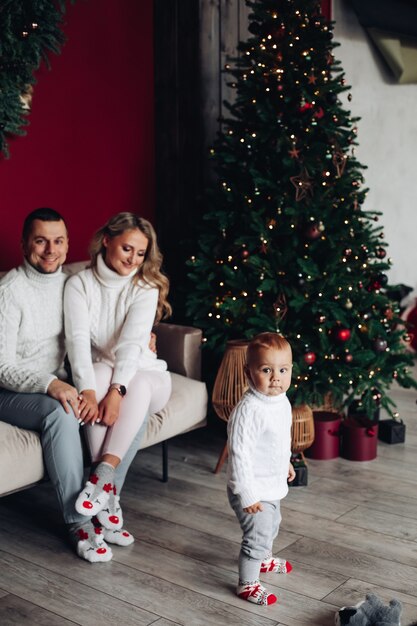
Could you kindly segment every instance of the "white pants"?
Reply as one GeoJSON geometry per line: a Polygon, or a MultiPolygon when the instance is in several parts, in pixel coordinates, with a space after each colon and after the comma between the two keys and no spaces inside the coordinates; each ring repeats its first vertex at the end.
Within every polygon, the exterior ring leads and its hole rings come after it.
{"type": "MultiPolygon", "coordinates": [[[[93,463],[99,461],[104,454],[111,454],[122,460],[148,414],[150,415],[162,409],[168,401],[171,393],[171,377],[168,371],[138,371],[128,385],[127,392],[120,405],[120,412],[117,421],[110,427],[101,424],[87,425],[84,430],[93,463]]],[[[110,384],[113,371],[109,365],[102,363],[95,363],[94,368],[96,378],[97,402],[99,403],[106,395],[110,384]]]]}

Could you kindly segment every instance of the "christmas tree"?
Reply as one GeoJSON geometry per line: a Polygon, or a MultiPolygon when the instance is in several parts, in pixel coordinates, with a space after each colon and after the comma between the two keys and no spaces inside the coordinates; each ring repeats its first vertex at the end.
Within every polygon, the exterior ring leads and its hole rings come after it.
{"type": "Polygon", "coordinates": [[[380,405],[392,415],[395,406],[388,393],[394,378],[403,387],[417,386],[407,369],[414,361],[406,346],[407,334],[399,315],[399,304],[390,298],[387,271],[391,265],[378,210],[365,210],[364,167],[356,160],[357,120],[341,103],[349,89],[339,62],[334,57],[333,25],[323,17],[317,0],[256,0],[248,3],[251,8],[248,40],[239,44],[240,56],[226,67],[236,94],[235,101],[226,105],[230,114],[223,122],[223,129],[211,153],[217,179],[209,196],[209,205],[194,256],[189,260],[191,285],[187,302],[189,318],[204,330],[207,350],[220,356],[228,339],[249,338],[261,331],[280,331],[290,340],[294,355],[293,402],[320,406],[330,395],[336,407],[358,400],[370,417],[380,405]]]}
{"type": "Polygon", "coordinates": [[[43,60],[48,65],[48,51],[58,53],[64,40],[61,26],[66,4],[65,0],[35,0],[27,1],[3,0],[0,7],[0,152],[9,157],[7,139],[9,135],[24,135],[24,126],[28,123],[27,114],[30,109],[33,85],[36,81],[34,74],[43,60]]]}

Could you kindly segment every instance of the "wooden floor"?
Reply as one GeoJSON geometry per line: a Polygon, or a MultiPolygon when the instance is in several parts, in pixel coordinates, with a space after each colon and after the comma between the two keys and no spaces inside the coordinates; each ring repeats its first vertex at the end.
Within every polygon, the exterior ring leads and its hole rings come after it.
{"type": "Polygon", "coordinates": [[[136,536],[136,542],[128,548],[115,548],[112,563],[92,565],[80,560],[67,546],[50,485],[46,484],[31,490],[0,499],[0,624],[59,626],[74,624],[89,626],[173,625],[208,626],[331,626],[336,608],[362,600],[367,591],[374,591],[387,601],[395,597],[403,602],[403,626],[417,619],[417,408],[415,391],[394,390],[395,396],[407,427],[405,444],[378,444],[378,458],[370,462],[352,462],[341,459],[309,462],[309,486],[292,488],[282,505],[283,521],[274,552],[292,562],[294,569],[289,575],[265,575],[264,580],[280,601],[271,607],[257,607],[234,596],[240,530],[225,496],[225,471],[216,476],[212,471],[223,443],[222,432],[217,428],[204,429],[173,440],[170,446],[170,480],[166,485],[160,481],[160,450],[158,446],[140,453],[131,469],[122,498],[127,528],[136,536]]]}

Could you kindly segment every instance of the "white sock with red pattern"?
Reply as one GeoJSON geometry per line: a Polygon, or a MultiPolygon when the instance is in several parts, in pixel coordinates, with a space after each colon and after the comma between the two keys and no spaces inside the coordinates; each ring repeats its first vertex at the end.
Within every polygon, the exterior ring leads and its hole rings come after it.
{"type": "Polygon", "coordinates": [[[70,524],[69,529],[70,539],[76,550],[78,556],[92,563],[97,562],[106,562],[111,560],[113,555],[111,549],[107,544],[100,528],[95,528],[91,520],[89,520],[84,524],[70,524]]]}
{"type": "Polygon", "coordinates": [[[113,490],[114,478],[114,467],[107,462],[102,462],[97,465],[94,471],[90,476],[79,495],[75,503],[75,507],[78,513],[91,517],[95,515],[105,507],[109,499],[110,494],[113,490]]]}

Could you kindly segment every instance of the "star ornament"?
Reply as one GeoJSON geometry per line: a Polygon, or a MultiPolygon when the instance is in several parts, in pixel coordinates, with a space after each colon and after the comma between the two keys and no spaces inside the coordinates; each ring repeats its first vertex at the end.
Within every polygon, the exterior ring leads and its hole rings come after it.
{"type": "Polygon", "coordinates": [[[336,169],[337,175],[338,179],[339,178],[343,175],[344,169],[345,169],[348,157],[344,154],[342,150],[336,150],[333,155],[332,160],[333,163],[336,169]]]}
{"type": "Polygon", "coordinates": [[[295,199],[297,202],[305,198],[309,194],[307,193],[313,194],[311,178],[308,174],[307,170],[304,168],[298,176],[294,176],[290,177],[290,181],[296,190],[296,195],[295,199]]]}
{"type": "Polygon", "coordinates": [[[294,145],[291,150],[288,151],[288,153],[291,158],[298,159],[299,157],[300,150],[298,150],[294,145]]]}

